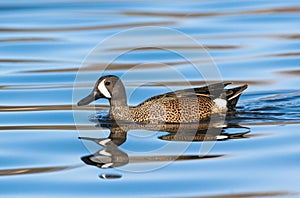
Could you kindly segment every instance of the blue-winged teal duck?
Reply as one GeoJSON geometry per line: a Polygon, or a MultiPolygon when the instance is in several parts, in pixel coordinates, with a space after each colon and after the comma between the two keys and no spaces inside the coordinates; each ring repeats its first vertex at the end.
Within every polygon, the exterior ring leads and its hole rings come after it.
{"type": "Polygon", "coordinates": [[[148,123],[185,123],[196,122],[207,119],[213,114],[224,114],[227,112],[233,111],[241,94],[247,87],[246,85],[229,89],[224,89],[229,83],[224,84],[220,83],[198,88],[185,89],[154,96],[148,99],[136,106],[128,106],[126,94],[124,85],[118,77],[113,75],[109,75],[102,77],[97,81],[93,90],[89,95],[78,102],[78,106],[86,105],[97,99],[104,98],[108,99],[110,103],[110,111],[109,115],[112,120],[131,122],[148,123]]]}

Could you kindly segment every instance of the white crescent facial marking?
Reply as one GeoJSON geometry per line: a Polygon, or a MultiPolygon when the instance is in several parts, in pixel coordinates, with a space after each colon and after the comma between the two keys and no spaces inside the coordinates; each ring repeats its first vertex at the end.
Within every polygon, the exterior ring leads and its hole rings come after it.
{"type": "Polygon", "coordinates": [[[106,156],[112,156],[112,154],[107,152],[104,148],[103,150],[99,151],[99,154],[106,156]]]}
{"type": "Polygon", "coordinates": [[[107,89],[105,85],[105,79],[101,81],[98,86],[98,89],[100,92],[101,93],[107,98],[111,98],[111,95],[107,89]]]}
{"type": "Polygon", "coordinates": [[[104,146],[109,142],[112,140],[108,138],[106,139],[104,139],[98,142],[99,145],[104,146]]]}

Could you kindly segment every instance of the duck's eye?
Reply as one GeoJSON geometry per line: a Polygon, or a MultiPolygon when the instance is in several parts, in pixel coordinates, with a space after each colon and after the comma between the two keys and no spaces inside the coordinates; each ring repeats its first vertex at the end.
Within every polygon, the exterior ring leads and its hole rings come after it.
{"type": "Polygon", "coordinates": [[[105,82],[105,86],[108,86],[112,83],[109,82],[105,82]]]}

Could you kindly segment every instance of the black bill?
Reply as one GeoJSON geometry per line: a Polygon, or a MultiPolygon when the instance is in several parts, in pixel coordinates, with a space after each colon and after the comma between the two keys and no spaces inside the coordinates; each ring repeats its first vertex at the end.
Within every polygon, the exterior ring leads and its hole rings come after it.
{"type": "Polygon", "coordinates": [[[100,98],[101,97],[100,94],[93,92],[92,91],[89,95],[79,101],[77,104],[79,106],[87,105],[96,100],[100,98]]]}

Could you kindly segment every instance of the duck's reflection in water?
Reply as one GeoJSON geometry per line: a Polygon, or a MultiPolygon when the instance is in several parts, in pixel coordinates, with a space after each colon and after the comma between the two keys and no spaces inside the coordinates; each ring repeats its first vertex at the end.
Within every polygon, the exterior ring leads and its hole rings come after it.
{"type": "Polygon", "coordinates": [[[203,142],[204,141],[223,141],[232,139],[245,138],[249,132],[249,128],[236,125],[229,125],[222,127],[208,127],[212,125],[208,123],[182,124],[161,124],[157,125],[151,124],[145,124],[119,123],[111,122],[113,123],[106,123],[98,124],[99,129],[104,128],[109,129],[111,134],[106,138],[101,138],[79,137],[81,139],[87,141],[92,141],[102,147],[102,148],[93,154],[82,157],[82,161],[89,165],[92,165],[101,168],[111,168],[123,166],[127,164],[136,163],[162,162],[186,160],[199,160],[222,157],[226,155],[211,155],[199,156],[199,154],[195,155],[162,155],[130,156],[119,148],[127,139],[127,133],[131,130],[148,130],[161,132],[165,135],[158,136],[159,139],[169,141],[203,142]],[[239,129],[244,132],[232,133],[227,133],[231,129],[239,129]]]}

